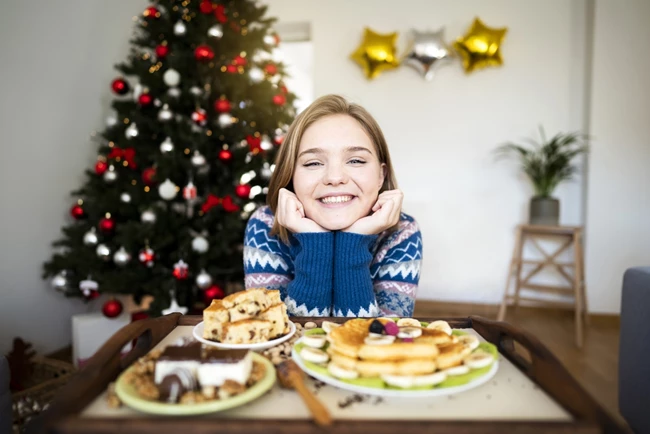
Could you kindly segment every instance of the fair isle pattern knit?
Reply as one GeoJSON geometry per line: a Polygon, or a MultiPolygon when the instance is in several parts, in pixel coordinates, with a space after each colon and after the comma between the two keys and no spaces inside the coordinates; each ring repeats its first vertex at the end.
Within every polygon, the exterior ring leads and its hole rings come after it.
{"type": "Polygon", "coordinates": [[[274,218],[269,206],[257,208],[246,226],[244,245],[245,288],[262,287],[279,290],[291,316],[335,316],[358,317],[395,316],[408,317],[412,316],[419,281],[422,256],[422,238],[417,222],[405,213],[401,213],[397,231],[390,233],[385,232],[371,236],[341,232],[290,234],[290,244],[286,244],[270,233],[274,218]]]}

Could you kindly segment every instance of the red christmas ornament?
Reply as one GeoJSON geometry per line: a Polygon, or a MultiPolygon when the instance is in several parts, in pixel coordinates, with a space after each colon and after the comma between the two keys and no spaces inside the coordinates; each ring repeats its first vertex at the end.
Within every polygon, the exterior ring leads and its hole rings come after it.
{"type": "Polygon", "coordinates": [[[238,70],[237,66],[233,65],[228,65],[226,68],[227,72],[233,74],[238,72],[238,70]]]}
{"type": "Polygon", "coordinates": [[[152,267],[154,264],[155,255],[154,251],[150,248],[146,247],[140,251],[139,254],[138,258],[140,262],[148,267],[152,267]]]}
{"type": "Polygon", "coordinates": [[[213,4],[209,1],[207,0],[203,0],[205,1],[202,1],[199,8],[200,8],[201,13],[206,14],[210,14],[212,13],[214,8],[213,4]]]}
{"type": "Polygon", "coordinates": [[[240,210],[240,208],[237,204],[233,202],[232,197],[228,195],[222,199],[222,205],[223,209],[227,212],[235,212],[240,210]]]}
{"type": "Polygon", "coordinates": [[[204,302],[206,305],[210,305],[213,299],[220,299],[224,298],[225,294],[224,290],[220,287],[216,285],[212,285],[204,291],[204,302]]]}
{"type": "Polygon", "coordinates": [[[196,198],[197,196],[197,189],[191,181],[183,188],[183,198],[187,200],[191,200],[196,198]]]}
{"type": "Polygon", "coordinates": [[[283,83],[281,86],[280,84],[280,89],[283,94],[287,95],[288,93],[288,89],[283,83]]]}
{"type": "Polygon", "coordinates": [[[202,205],[201,209],[204,214],[206,213],[211,209],[216,206],[218,206],[221,200],[218,196],[212,194],[208,194],[206,200],[202,205]]]}
{"type": "Polygon", "coordinates": [[[285,96],[281,94],[278,94],[273,96],[273,103],[276,105],[281,106],[285,104],[286,102],[286,98],[285,96]]]}
{"type": "Polygon", "coordinates": [[[106,162],[102,161],[97,161],[97,163],[95,165],[95,173],[98,175],[103,175],[104,171],[105,173],[108,168],[108,164],[106,162]]]}
{"type": "Polygon", "coordinates": [[[232,159],[232,155],[231,151],[227,150],[228,149],[224,149],[220,151],[218,156],[220,160],[226,162],[231,160],[232,159]]]}
{"type": "Polygon", "coordinates": [[[188,266],[183,260],[179,260],[176,264],[174,264],[173,276],[178,280],[183,280],[187,279],[189,274],[188,271],[188,266]]]}
{"type": "Polygon", "coordinates": [[[84,297],[88,300],[93,300],[99,297],[100,295],[99,291],[98,290],[90,289],[91,290],[84,291],[84,297]]]}
{"type": "Polygon", "coordinates": [[[233,64],[237,66],[245,66],[247,63],[246,59],[243,57],[239,55],[237,55],[233,60],[233,64]]]}
{"type": "Polygon", "coordinates": [[[191,116],[192,120],[198,125],[202,126],[206,125],[207,121],[207,112],[203,109],[199,108],[194,111],[191,116]]]}
{"type": "Polygon", "coordinates": [[[143,181],[146,185],[151,185],[155,183],[156,170],[152,167],[146,169],[144,169],[142,173],[142,177],[143,181]]]}
{"type": "Polygon", "coordinates": [[[235,192],[238,197],[243,198],[248,198],[250,194],[251,188],[251,186],[247,184],[240,184],[235,187],[235,192]]]}
{"type": "Polygon", "coordinates": [[[143,16],[149,18],[156,18],[160,17],[160,13],[158,9],[153,6],[149,6],[151,7],[146,8],[144,12],[143,11],[143,16]]]}
{"type": "Polygon", "coordinates": [[[77,219],[77,220],[81,219],[85,217],[85,213],[82,207],[78,204],[76,204],[71,208],[70,212],[73,218],[77,219]]]}
{"type": "Polygon", "coordinates": [[[256,150],[259,151],[261,148],[261,138],[250,135],[246,135],[246,140],[249,146],[250,151],[253,152],[256,150]]]}
{"type": "Polygon", "coordinates": [[[113,92],[119,95],[122,95],[127,94],[130,88],[128,82],[122,78],[117,78],[112,81],[111,86],[113,92]]]}
{"type": "Polygon", "coordinates": [[[225,23],[229,20],[228,19],[225,13],[225,8],[223,5],[219,4],[220,5],[217,5],[214,11],[215,16],[220,23],[225,23]]]}
{"type": "Polygon", "coordinates": [[[159,58],[163,58],[167,56],[169,52],[169,47],[166,45],[158,45],[155,49],[156,56],[159,58]]]}
{"type": "Polygon", "coordinates": [[[105,316],[109,318],[114,318],[120,315],[123,309],[122,303],[120,301],[113,299],[106,301],[102,308],[102,311],[105,316]]]}
{"type": "Polygon", "coordinates": [[[206,45],[199,45],[195,50],[194,54],[196,59],[196,60],[200,61],[205,62],[212,60],[214,57],[214,52],[210,46],[206,45]]]}
{"type": "Polygon", "coordinates": [[[220,113],[227,113],[231,111],[231,105],[230,101],[224,98],[225,99],[220,99],[215,101],[214,106],[215,110],[220,113]]]}
{"type": "Polygon", "coordinates": [[[151,95],[147,93],[142,93],[138,98],[138,103],[139,105],[144,107],[152,105],[153,99],[151,95]]]}
{"type": "Polygon", "coordinates": [[[109,216],[102,218],[99,223],[99,228],[102,232],[107,233],[111,232],[114,230],[115,226],[115,221],[109,216]]]}
{"type": "Polygon", "coordinates": [[[274,64],[267,64],[264,69],[267,74],[271,75],[275,75],[277,72],[277,66],[274,64]]]}

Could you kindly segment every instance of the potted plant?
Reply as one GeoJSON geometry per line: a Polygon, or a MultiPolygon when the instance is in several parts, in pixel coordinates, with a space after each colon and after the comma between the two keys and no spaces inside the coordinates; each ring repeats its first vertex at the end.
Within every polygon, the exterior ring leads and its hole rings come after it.
{"type": "Polygon", "coordinates": [[[527,147],[509,141],[497,148],[498,155],[514,155],[519,161],[524,172],[529,178],[534,188],[535,194],[531,199],[529,213],[529,223],[537,225],[559,225],[559,218],[560,204],[558,199],[552,197],[555,188],[561,183],[572,179],[578,168],[572,162],[575,157],[588,151],[585,137],[578,133],[558,133],[548,141],[541,126],[540,129],[541,142],[537,142],[533,139],[524,139],[531,146],[527,147]]]}

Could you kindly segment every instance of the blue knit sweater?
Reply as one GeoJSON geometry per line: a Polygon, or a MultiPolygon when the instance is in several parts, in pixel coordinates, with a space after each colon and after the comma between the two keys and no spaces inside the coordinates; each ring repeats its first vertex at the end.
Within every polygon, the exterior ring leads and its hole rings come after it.
{"type": "Polygon", "coordinates": [[[358,317],[393,316],[412,317],[419,278],[422,255],[422,240],[416,220],[401,212],[398,230],[390,234],[386,232],[376,235],[366,235],[344,232],[302,233],[290,234],[289,246],[275,236],[270,235],[274,217],[269,207],[265,206],[257,209],[248,221],[244,243],[245,288],[262,287],[279,290],[291,316],[335,316],[358,317]]]}

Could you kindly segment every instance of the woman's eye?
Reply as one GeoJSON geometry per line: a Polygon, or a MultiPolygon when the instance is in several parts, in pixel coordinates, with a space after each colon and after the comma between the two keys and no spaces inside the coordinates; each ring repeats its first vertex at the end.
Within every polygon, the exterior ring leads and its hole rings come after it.
{"type": "Polygon", "coordinates": [[[321,163],[319,162],[308,162],[303,164],[304,167],[311,167],[321,165],[321,163]]]}
{"type": "Polygon", "coordinates": [[[367,163],[363,160],[359,159],[353,159],[349,161],[349,163],[356,164],[363,164],[367,163]]]}

